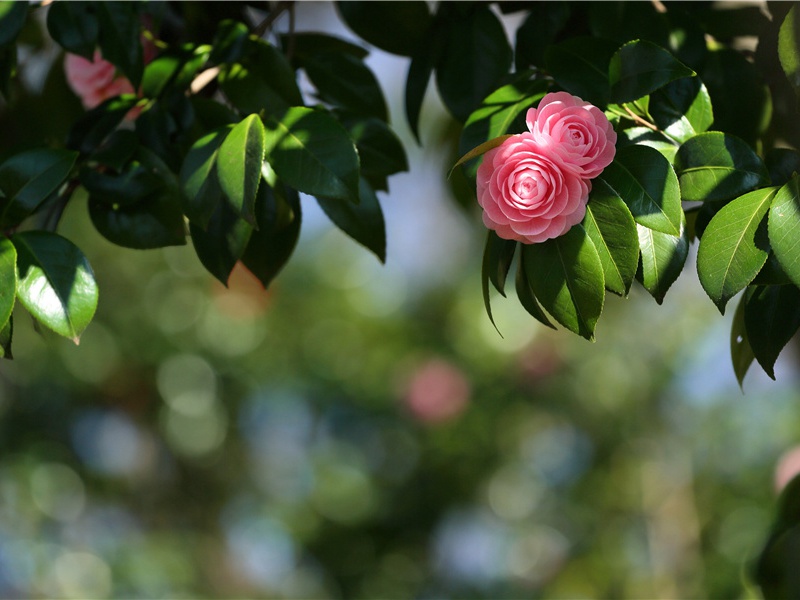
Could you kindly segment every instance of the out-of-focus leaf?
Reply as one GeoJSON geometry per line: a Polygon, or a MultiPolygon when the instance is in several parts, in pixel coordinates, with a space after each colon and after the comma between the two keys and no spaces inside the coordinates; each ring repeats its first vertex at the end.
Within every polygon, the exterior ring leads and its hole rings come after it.
{"type": "Polygon", "coordinates": [[[730,345],[732,363],[735,375],[740,386],[740,388],[743,384],[743,380],[750,366],[755,358],[747,336],[744,318],[745,299],[748,292],[745,292],[737,305],[731,328],[730,345]]]}
{"type": "Polygon", "coordinates": [[[783,270],[789,277],[795,285],[800,285],[800,177],[795,177],[779,189],[772,203],[769,214],[768,227],[769,242],[783,270]]]}
{"type": "Polygon", "coordinates": [[[800,152],[792,149],[784,148],[774,148],[767,153],[765,159],[766,165],[769,173],[769,177],[772,185],[781,186],[788,182],[791,178],[800,172],[800,152]]]}
{"type": "Polygon", "coordinates": [[[656,125],[666,134],[677,141],[682,142],[694,136],[707,130],[713,122],[713,112],[709,94],[703,83],[697,78],[681,78],[670,83],[650,95],[649,111],[656,125]]]}
{"type": "Polygon", "coordinates": [[[695,72],[679,61],[665,49],[651,42],[644,40],[637,40],[624,44],[613,56],[609,64],[609,79],[611,86],[611,101],[619,103],[630,102],[655,91],[676,79],[694,76],[695,72]]]}
{"type": "Polygon", "coordinates": [[[356,204],[338,199],[330,199],[317,195],[317,201],[325,213],[336,226],[352,238],[374,253],[384,263],[386,259],[386,238],[383,214],[376,195],[366,180],[362,178],[359,186],[360,202],[356,204]]]}
{"type": "Polygon", "coordinates": [[[9,359],[9,360],[13,359],[12,349],[13,327],[13,314],[9,319],[5,326],[0,329],[0,358],[9,359]]]}
{"type": "Polygon", "coordinates": [[[222,191],[217,178],[216,162],[220,146],[232,128],[227,127],[212,132],[199,139],[187,153],[180,172],[180,179],[184,202],[184,213],[194,225],[203,229],[207,227],[212,215],[222,198],[222,191]]]}
{"type": "Polygon", "coordinates": [[[706,292],[722,314],[728,301],[751,282],[766,262],[769,250],[766,216],[778,187],[757,189],[726,204],[711,220],[704,232],[698,249],[697,268],[700,281],[706,292]]]}
{"type": "Polygon", "coordinates": [[[381,49],[391,53],[408,57],[413,56],[420,47],[427,42],[427,34],[432,20],[427,3],[419,0],[410,1],[386,1],[382,2],[362,1],[340,1],[336,3],[339,12],[345,22],[360,38],[381,49]]]}
{"type": "Polygon", "coordinates": [[[239,62],[247,50],[250,32],[245,24],[231,19],[226,19],[221,21],[217,29],[212,45],[212,49],[209,59],[212,63],[219,64],[239,62]]]}
{"type": "Polygon", "coordinates": [[[387,179],[389,175],[408,170],[408,164],[405,151],[402,144],[396,135],[383,121],[373,118],[348,120],[345,124],[350,135],[356,145],[360,161],[361,176],[365,178],[375,190],[388,191],[387,179]]]}
{"type": "Polygon", "coordinates": [[[572,37],[551,46],[546,50],[545,57],[547,68],[557,83],[567,91],[601,108],[605,108],[610,100],[611,88],[608,74],[610,61],[618,47],[615,42],[596,37],[572,37]]]}
{"type": "Polygon", "coordinates": [[[800,12],[796,4],[793,5],[780,27],[778,41],[778,52],[781,65],[789,81],[796,91],[800,91],[800,12]]]}
{"type": "Polygon", "coordinates": [[[77,156],[77,152],[55,149],[38,149],[24,152],[13,156],[0,165],[0,193],[4,196],[0,200],[0,227],[5,228],[16,226],[28,216],[36,211],[48,197],[56,191],[66,179],[74,166],[77,156]]]}
{"type": "Polygon", "coordinates": [[[593,341],[596,323],[602,311],[605,295],[602,264],[594,245],[581,225],[577,225],[561,236],[541,243],[522,246],[526,273],[533,293],[547,312],[558,322],[571,331],[593,341]]]}
{"type": "Polygon", "coordinates": [[[373,117],[387,122],[388,116],[386,104],[380,85],[372,72],[361,59],[345,53],[326,52],[313,55],[301,63],[309,78],[316,88],[321,100],[333,106],[343,108],[361,116],[373,117]]]}
{"type": "Polygon", "coordinates": [[[140,39],[141,29],[141,21],[135,2],[100,2],[93,4],[98,18],[98,42],[104,59],[115,65],[130,81],[134,88],[138,88],[141,82],[144,66],[144,58],[140,39]]]}
{"type": "Polygon", "coordinates": [[[219,202],[211,216],[205,230],[193,224],[190,225],[190,233],[196,254],[206,269],[224,285],[227,285],[232,270],[245,251],[253,230],[252,226],[244,220],[225,202],[219,202]]]}
{"type": "Polygon", "coordinates": [[[8,45],[12,43],[23,28],[27,17],[29,5],[27,1],[17,1],[3,0],[0,4],[0,46],[8,45]]]}
{"type": "Polygon", "coordinates": [[[80,249],[68,240],[54,233],[42,231],[29,231],[16,234],[11,238],[17,253],[17,296],[21,304],[41,323],[57,333],[78,343],[81,335],[94,316],[98,300],[98,289],[91,267],[80,249]]]}
{"type": "Polygon", "coordinates": [[[134,95],[123,95],[106,101],[86,113],[74,123],[68,134],[66,145],[68,148],[77,150],[84,154],[88,154],[92,152],[113,132],[122,121],[125,116],[136,104],[138,100],[134,95]]]}
{"type": "Polygon", "coordinates": [[[67,51],[84,57],[88,60],[92,60],[97,43],[99,31],[98,21],[95,10],[95,3],[79,0],[61,1],[50,3],[47,14],[47,28],[52,38],[67,51]]]}
{"type": "Polygon", "coordinates": [[[235,212],[251,225],[255,225],[255,215],[254,208],[257,189],[261,180],[262,167],[266,150],[266,132],[258,115],[250,115],[232,128],[219,147],[215,161],[217,177],[222,190],[235,212]]]}
{"type": "Polygon", "coordinates": [[[627,295],[636,273],[639,258],[638,239],[636,224],[626,204],[601,181],[597,181],[593,185],[583,225],[599,256],[603,269],[605,288],[619,295],[627,295]]]}
{"type": "Polygon", "coordinates": [[[312,32],[293,32],[292,35],[280,35],[281,47],[287,53],[291,42],[295,60],[299,61],[319,53],[333,52],[349,54],[357,58],[362,59],[369,55],[369,51],[363,47],[352,43],[341,38],[320,33],[312,32]]]}
{"type": "Polygon", "coordinates": [[[349,200],[357,205],[359,198],[359,159],[354,142],[335,118],[325,111],[293,106],[280,121],[273,119],[266,119],[266,155],[268,161],[282,181],[299,191],[319,197],[349,200]]]}
{"type": "Polygon", "coordinates": [[[637,272],[637,276],[647,291],[653,296],[657,303],[661,304],[668,290],[680,274],[688,256],[689,242],[684,220],[681,225],[680,235],[676,236],[652,230],[637,223],[641,260],[641,270],[637,272]]]}
{"type": "Polygon", "coordinates": [[[680,234],[683,216],[678,180],[667,159],[655,149],[641,145],[622,147],[617,152],[614,160],[597,178],[604,182],[612,192],[624,201],[637,223],[659,232],[674,236],[680,234]]]}
{"type": "Polygon", "coordinates": [[[674,162],[680,185],[681,194],[683,201],[704,201],[729,200],[754,189],[769,184],[768,173],[761,158],[743,141],[731,135],[713,131],[694,136],[683,143],[679,149],[674,162]]]}
{"type": "Polygon", "coordinates": [[[750,286],[747,290],[745,300],[744,317],[748,340],[757,361],[768,375],[775,380],[774,365],[781,351],[800,327],[800,289],[793,285],[750,286]]]}

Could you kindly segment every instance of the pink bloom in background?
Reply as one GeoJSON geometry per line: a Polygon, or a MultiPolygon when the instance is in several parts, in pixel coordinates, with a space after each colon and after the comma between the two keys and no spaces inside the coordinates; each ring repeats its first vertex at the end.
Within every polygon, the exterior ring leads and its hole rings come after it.
{"type": "Polygon", "coordinates": [[[589,186],[585,180],[571,171],[565,170],[553,153],[538,144],[531,133],[526,132],[509,138],[498,147],[487,152],[477,172],[478,201],[484,210],[483,221],[488,228],[495,230],[500,237],[525,243],[536,243],[560,236],[583,219],[589,191],[589,186]]]}
{"type": "Polygon", "coordinates": [[[538,107],[529,109],[526,116],[527,125],[535,140],[550,154],[559,158],[564,168],[575,172],[584,179],[592,179],[598,176],[614,159],[617,135],[612,126],[602,111],[593,105],[565,92],[549,93],[542,99],[538,107]]]}
{"type": "Polygon", "coordinates": [[[459,415],[467,406],[471,393],[471,385],[461,370],[450,363],[441,359],[432,359],[415,369],[407,383],[403,399],[406,406],[413,416],[420,421],[431,424],[442,423],[459,415]]]}
{"type": "Polygon", "coordinates": [[[115,96],[134,93],[133,85],[123,76],[117,74],[115,66],[102,58],[100,52],[96,51],[92,62],[78,55],[67,53],[65,59],[65,70],[67,81],[72,89],[80,98],[85,109],[90,109],[115,96]]]}
{"type": "Polygon", "coordinates": [[[483,210],[483,223],[502,238],[532,244],[561,236],[584,219],[591,182],[613,160],[617,135],[607,118],[597,107],[565,92],[548,93],[536,108],[530,108],[526,116],[529,131],[509,137],[499,146],[487,152],[477,172],[477,199],[483,210]]]}
{"type": "Polygon", "coordinates": [[[780,493],[792,479],[800,473],[800,446],[796,446],[783,453],[779,459],[775,468],[774,481],[776,492],[780,493]]]}

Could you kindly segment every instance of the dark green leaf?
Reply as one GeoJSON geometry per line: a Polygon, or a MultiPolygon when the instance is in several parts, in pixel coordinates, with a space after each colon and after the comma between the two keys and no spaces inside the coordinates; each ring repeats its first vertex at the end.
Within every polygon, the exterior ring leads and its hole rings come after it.
{"type": "Polygon", "coordinates": [[[99,32],[99,27],[97,17],[95,13],[95,3],[78,0],[52,2],[49,7],[47,14],[47,28],[52,38],[67,51],[85,57],[88,61],[93,59],[99,32]]]}
{"type": "Polygon", "coordinates": [[[405,88],[405,112],[411,131],[418,143],[421,141],[418,129],[421,110],[424,98],[435,64],[438,59],[438,54],[441,50],[442,38],[436,37],[432,42],[431,47],[423,46],[418,53],[413,56],[408,70],[405,88]]]}
{"type": "MultiPolygon", "coordinates": [[[[501,239],[493,230],[488,230],[484,250],[482,263],[481,282],[482,292],[486,313],[494,327],[499,332],[493,318],[493,314],[491,308],[491,304],[489,284],[493,276],[498,281],[502,281],[501,289],[504,288],[505,279],[507,275],[508,269],[500,265],[503,256],[510,252],[512,259],[516,244],[512,241],[501,239]]],[[[496,282],[494,287],[498,288],[496,282]]]]}
{"type": "Polygon", "coordinates": [[[619,295],[627,295],[636,273],[639,257],[637,229],[636,224],[627,206],[617,195],[613,193],[603,181],[594,182],[583,223],[585,230],[595,246],[603,268],[605,288],[619,295]]]}
{"type": "Polygon", "coordinates": [[[770,180],[772,185],[781,186],[788,182],[791,178],[800,172],[800,152],[792,149],[784,148],[772,148],[765,158],[766,165],[768,169],[770,180]]]}
{"type": "Polygon", "coordinates": [[[0,4],[0,46],[8,45],[12,43],[23,28],[27,17],[29,5],[27,1],[23,1],[3,0],[0,4]]]}
{"type": "Polygon", "coordinates": [[[518,300],[523,308],[540,323],[552,329],[556,329],[542,308],[535,296],[528,280],[525,253],[523,250],[520,255],[515,281],[515,287],[518,300]]]}
{"type": "Polygon", "coordinates": [[[679,142],[685,141],[689,138],[705,131],[710,127],[713,121],[713,115],[710,97],[706,88],[698,78],[683,78],[671,82],[659,90],[652,93],[650,97],[649,110],[655,124],[666,134],[679,142]]]}
{"type": "Polygon", "coordinates": [[[338,199],[329,199],[321,196],[317,196],[317,201],[325,213],[338,228],[373,252],[384,263],[386,258],[386,240],[384,220],[382,211],[376,195],[366,180],[362,178],[360,184],[360,203],[356,204],[338,199]]]}
{"type": "Polygon", "coordinates": [[[648,228],[670,235],[679,235],[683,216],[678,180],[667,159],[655,149],[642,145],[634,145],[619,149],[614,160],[601,174],[598,179],[606,184],[628,207],[636,222],[648,228]]]}
{"type": "Polygon", "coordinates": [[[526,5],[529,9],[528,16],[516,32],[515,61],[516,69],[520,71],[532,66],[542,67],[545,63],[545,51],[553,42],[556,36],[567,22],[570,15],[570,4],[563,1],[547,2],[548,3],[539,2],[526,5]]]}
{"type": "Polygon", "coordinates": [[[601,108],[605,108],[610,99],[610,86],[608,72],[611,58],[619,46],[613,42],[599,37],[571,37],[564,41],[547,48],[545,55],[547,68],[557,83],[565,90],[601,108]]]}
{"type": "Polygon", "coordinates": [[[781,285],[792,284],[791,280],[783,269],[775,256],[774,251],[770,250],[767,260],[759,273],[753,280],[753,285],[781,285]]]}
{"type": "Polygon", "coordinates": [[[698,250],[697,267],[700,283],[722,314],[728,301],[751,282],[766,262],[769,250],[766,215],[778,187],[760,189],[746,194],[728,203],[713,217],[703,233],[698,250]]]}
{"type": "Polygon", "coordinates": [[[90,158],[90,162],[99,164],[121,172],[134,156],[139,145],[139,141],[135,132],[128,130],[116,130],[109,137],[100,147],[91,154],[90,158]]]}
{"type": "MultiPolygon", "coordinates": [[[[592,35],[616,41],[618,44],[628,42],[636,38],[647,40],[665,47],[669,41],[669,31],[667,19],[667,14],[659,13],[651,2],[631,2],[624,0],[613,0],[600,3],[587,3],[589,22],[592,35]]],[[[673,9],[671,5],[667,13],[672,13],[673,9]]]]}
{"type": "Polygon", "coordinates": [[[262,167],[266,150],[266,132],[258,115],[250,115],[232,128],[220,145],[215,162],[217,177],[222,191],[236,213],[249,223],[255,226],[255,215],[254,208],[257,189],[261,180],[262,167]]]}
{"type": "Polygon", "coordinates": [[[373,118],[349,120],[346,124],[347,129],[357,148],[361,167],[361,176],[365,178],[375,190],[388,191],[388,176],[400,172],[409,170],[405,151],[401,142],[394,132],[382,121],[373,118]]]}
{"type": "Polygon", "coordinates": [[[299,235],[301,224],[301,208],[297,192],[278,183],[273,189],[265,182],[260,185],[256,205],[256,212],[258,228],[251,236],[248,245],[242,258],[242,262],[262,283],[266,288],[287,262],[293,251],[299,235]]]}
{"type": "MultiPolygon", "coordinates": [[[[790,599],[798,597],[800,590],[800,579],[797,574],[796,565],[796,558],[800,553],[800,527],[795,516],[790,522],[776,524],[758,558],[754,571],[754,577],[760,589],[763,598],[770,599],[790,599]]],[[[796,505],[800,478],[795,477],[789,483],[781,495],[781,499],[789,500],[796,515],[797,511],[796,505]]]]}
{"type": "Polygon", "coordinates": [[[745,300],[744,317],[748,340],[757,361],[768,375],[774,380],[774,365],[781,351],[800,327],[800,289],[793,285],[780,285],[776,286],[753,286],[748,288],[745,300]]]}
{"type": "Polygon", "coordinates": [[[253,227],[236,214],[227,203],[220,202],[211,216],[205,230],[193,224],[189,225],[194,249],[203,266],[222,283],[227,286],[230,275],[234,267],[243,254],[253,231],[253,227]]]}
{"type": "Polygon", "coordinates": [[[746,293],[741,298],[735,311],[731,329],[730,343],[732,364],[738,382],[741,388],[745,376],[750,366],[755,358],[747,336],[744,318],[744,312],[746,293]]]}
{"type": "Polygon", "coordinates": [[[602,264],[594,245],[581,225],[576,225],[562,236],[537,244],[523,245],[522,249],[525,271],[533,293],[546,311],[565,327],[587,339],[593,340],[596,323],[602,311],[605,295],[602,264]]]}
{"type": "Polygon", "coordinates": [[[80,151],[83,154],[90,154],[116,129],[127,113],[137,104],[138,100],[134,95],[123,95],[106,101],[86,113],[76,121],[70,130],[67,139],[66,147],[80,151]]]}
{"type": "Polygon", "coordinates": [[[453,18],[443,32],[443,50],[436,65],[436,83],[443,102],[453,116],[460,122],[465,122],[468,117],[508,71],[512,61],[512,52],[501,23],[488,7],[481,6],[476,8],[464,19],[453,18]]]}
{"type": "Polygon", "coordinates": [[[8,321],[5,326],[0,329],[0,358],[13,359],[12,350],[13,326],[13,316],[10,316],[8,321]]]}
{"type": "Polygon", "coordinates": [[[3,236],[0,240],[0,358],[5,357],[2,353],[4,347],[2,331],[8,326],[11,316],[15,301],[17,285],[17,253],[13,244],[10,239],[3,236]]]}
{"type": "Polygon", "coordinates": [[[611,86],[611,101],[619,103],[630,102],[655,91],[676,79],[694,76],[695,72],[679,61],[666,50],[651,42],[643,40],[635,40],[624,45],[614,54],[609,65],[609,79],[611,86]]]}
{"type": "Polygon", "coordinates": [[[103,58],[116,66],[130,81],[134,88],[138,88],[141,82],[144,66],[143,52],[140,39],[141,29],[140,15],[137,10],[136,3],[130,2],[100,2],[94,4],[99,23],[98,40],[103,58]]]}
{"type": "Polygon", "coordinates": [[[268,161],[282,181],[301,192],[326,198],[347,199],[357,204],[359,196],[359,160],[355,145],[339,122],[326,111],[293,106],[280,121],[269,119],[265,122],[267,135],[266,153],[268,161]]]}
{"type": "Polygon", "coordinates": [[[360,38],[381,49],[391,53],[410,57],[423,45],[427,42],[427,34],[432,20],[426,1],[375,1],[338,1],[337,8],[344,21],[360,38]]]}
{"type": "Polygon", "coordinates": [[[743,141],[731,135],[715,131],[701,134],[689,139],[681,145],[675,158],[674,164],[679,180],[682,199],[686,201],[702,201],[729,200],[754,189],[769,184],[768,174],[763,162],[757,154],[743,141]]]}
{"type": "Polygon", "coordinates": [[[93,318],[98,303],[98,288],[91,267],[80,249],[68,240],[54,233],[41,231],[30,231],[16,234],[11,239],[17,251],[17,296],[21,304],[41,323],[57,333],[78,343],[81,334],[93,318]]]}
{"type": "Polygon", "coordinates": [[[36,211],[49,196],[55,192],[67,178],[75,163],[77,152],[53,149],[39,149],[25,152],[13,156],[0,165],[0,192],[4,198],[0,199],[0,226],[4,228],[16,226],[25,218],[36,211]]]}
{"type": "Polygon", "coordinates": [[[367,57],[370,52],[363,47],[347,41],[341,38],[314,32],[295,32],[291,35],[280,35],[282,49],[287,53],[291,43],[294,56],[298,62],[315,54],[330,52],[346,53],[360,59],[367,57]]]}
{"type": "Polygon", "coordinates": [[[111,206],[129,206],[142,201],[155,194],[159,193],[165,184],[160,176],[151,172],[149,168],[134,161],[122,173],[103,172],[95,170],[85,166],[81,169],[80,176],[81,184],[87,189],[91,200],[111,206]]]}
{"type": "Polygon", "coordinates": [[[684,220],[681,227],[681,233],[678,237],[650,229],[639,224],[637,226],[641,256],[641,270],[637,273],[637,277],[649,293],[661,304],[668,290],[681,273],[688,254],[689,242],[684,220]]]}
{"type": "Polygon", "coordinates": [[[180,179],[184,202],[184,212],[192,224],[202,228],[206,228],[218,204],[223,197],[217,176],[216,164],[219,148],[232,128],[227,127],[212,132],[199,139],[192,147],[187,154],[180,172],[180,179]]]}
{"type": "Polygon", "coordinates": [[[0,48],[0,93],[8,100],[10,99],[11,89],[10,83],[12,78],[16,73],[17,65],[17,49],[16,45],[11,45],[5,48],[0,48]]]}
{"type": "Polygon", "coordinates": [[[770,211],[768,225],[769,242],[783,270],[796,285],[800,285],[800,178],[795,177],[779,189],[773,201],[770,211]]]}
{"type": "Polygon", "coordinates": [[[778,46],[779,59],[782,67],[790,83],[796,90],[800,90],[800,11],[795,3],[783,21],[779,31],[778,46]]]}

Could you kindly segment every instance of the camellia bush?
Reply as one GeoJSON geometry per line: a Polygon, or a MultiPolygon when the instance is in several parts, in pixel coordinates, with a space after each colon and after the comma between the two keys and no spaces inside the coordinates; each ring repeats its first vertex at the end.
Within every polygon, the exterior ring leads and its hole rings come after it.
{"type": "MultiPolygon", "coordinates": [[[[409,59],[404,101],[405,117],[419,143],[422,104],[431,79],[447,111],[461,125],[460,158],[449,175],[454,184],[473,191],[489,233],[483,253],[482,288],[489,319],[491,287],[503,294],[513,264],[517,299],[536,321],[593,339],[607,293],[624,296],[639,284],[660,304],[685,267],[692,243],[697,245],[697,277],[721,314],[738,294],[731,334],[731,359],[740,384],[754,360],[773,378],[776,359],[800,326],[800,117],[800,8],[787,2],[720,8],[709,2],[337,2],[338,15],[364,44],[294,28],[295,3],[55,2],[0,2],[0,86],[7,115],[22,109],[31,85],[25,69],[48,69],[42,97],[51,78],[64,78],[86,109],[60,137],[20,122],[19,146],[0,148],[0,355],[12,357],[13,309],[19,302],[39,324],[77,342],[93,318],[101,291],[79,243],[59,234],[59,218],[75,198],[88,198],[88,216],[99,233],[115,245],[142,250],[191,243],[201,264],[223,284],[240,263],[268,287],[291,257],[302,225],[301,193],[313,197],[334,224],[383,261],[387,240],[378,194],[387,191],[391,176],[408,168],[404,147],[391,125],[385,97],[366,61],[370,45],[409,59]],[[510,40],[501,19],[506,16],[518,25],[510,40]]],[[[779,581],[786,539],[796,525],[784,515],[759,569],[763,581],[779,581]]]]}

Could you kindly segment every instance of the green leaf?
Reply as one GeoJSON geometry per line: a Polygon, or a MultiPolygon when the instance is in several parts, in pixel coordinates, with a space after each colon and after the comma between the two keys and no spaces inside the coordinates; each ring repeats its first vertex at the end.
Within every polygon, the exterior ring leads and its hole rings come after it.
{"type": "Polygon", "coordinates": [[[427,42],[427,34],[432,20],[427,3],[419,0],[413,1],[340,1],[336,3],[339,13],[344,21],[360,38],[373,45],[390,53],[410,57],[423,45],[427,42]],[[392,24],[388,28],[385,24],[392,24]]]}
{"type": "Polygon", "coordinates": [[[532,292],[547,312],[566,328],[589,340],[593,340],[596,323],[602,311],[605,294],[602,264],[594,245],[581,225],[576,225],[563,235],[539,244],[523,245],[522,250],[525,270],[532,292]]]}
{"type": "Polygon", "coordinates": [[[47,29],[53,39],[68,52],[82,56],[88,60],[93,59],[99,33],[99,27],[94,4],[96,3],[77,0],[61,1],[51,3],[47,12],[47,29]]]}
{"type": "Polygon", "coordinates": [[[234,63],[240,61],[246,52],[249,41],[249,37],[250,33],[248,28],[245,24],[235,20],[229,19],[224,19],[219,24],[213,40],[211,53],[209,59],[212,63],[217,64],[234,63]]]}
{"type": "Polygon", "coordinates": [[[21,1],[5,0],[0,3],[0,46],[8,45],[14,42],[24,25],[27,17],[29,5],[27,1],[21,1]]]}
{"type": "Polygon", "coordinates": [[[352,43],[341,38],[325,34],[313,32],[294,32],[290,35],[286,34],[280,35],[281,47],[286,54],[291,44],[295,60],[300,61],[313,55],[328,52],[343,52],[362,59],[369,55],[369,51],[364,47],[352,43]]]}
{"type": "Polygon", "coordinates": [[[242,263],[267,287],[284,266],[293,252],[300,232],[302,217],[299,197],[296,191],[279,183],[273,188],[264,182],[259,188],[256,204],[256,212],[258,228],[251,236],[248,245],[242,258],[242,263]]]}
{"type": "Polygon", "coordinates": [[[142,77],[144,66],[143,52],[140,39],[141,29],[140,17],[135,3],[130,2],[100,2],[94,4],[99,24],[98,35],[98,42],[104,59],[115,65],[130,81],[135,89],[139,87],[142,77]]]}
{"type": "Polygon", "coordinates": [[[87,166],[82,167],[80,174],[80,181],[87,190],[91,200],[103,203],[112,206],[129,206],[142,201],[161,190],[165,184],[162,178],[140,163],[134,161],[120,173],[102,172],[92,169],[87,166]]]}
{"type": "Polygon", "coordinates": [[[122,121],[127,113],[135,106],[138,100],[134,95],[124,95],[107,100],[93,109],[87,112],[74,123],[69,132],[66,144],[68,148],[80,151],[83,154],[90,154],[113,132],[122,121]]]}
{"type": "Polygon", "coordinates": [[[795,177],[779,189],[772,203],[769,214],[768,227],[769,242],[783,270],[795,285],[800,285],[800,231],[800,178],[795,177]]]}
{"type": "Polygon", "coordinates": [[[630,102],[655,91],[676,79],[695,76],[695,72],[679,61],[668,51],[651,42],[643,40],[634,40],[623,45],[612,57],[609,66],[609,79],[611,86],[611,101],[619,103],[630,102]]]}
{"type": "Polygon", "coordinates": [[[227,199],[237,214],[250,224],[255,225],[254,205],[257,191],[261,177],[262,167],[266,151],[267,137],[264,127],[258,115],[249,115],[232,129],[221,143],[216,158],[216,171],[220,186],[227,199]]]}
{"type": "Polygon", "coordinates": [[[4,196],[0,201],[0,227],[7,228],[15,226],[39,208],[45,200],[59,188],[66,179],[74,166],[77,156],[76,152],[54,149],[38,149],[24,152],[13,156],[0,165],[0,195],[4,196]]]}
{"type": "Polygon", "coordinates": [[[648,292],[654,297],[658,304],[661,304],[668,290],[681,273],[688,255],[689,243],[684,220],[681,227],[681,232],[679,236],[675,236],[650,229],[637,223],[641,260],[641,269],[637,273],[637,277],[648,292]]]}
{"type": "Polygon", "coordinates": [[[800,172],[800,154],[797,150],[785,148],[773,148],[767,154],[765,158],[766,165],[768,169],[770,181],[772,185],[781,186],[788,182],[790,179],[800,172]]]}
{"type": "Polygon", "coordinates": [[[489,285],[490,280],[497,290],[504,296],[505,281],[516,246],[516,242],[500,238],[493,230],[487,230],[487,236],[484,248],[481,276],[481,284],[485,310],[492,324],[499,333],[492,315],[489,285]]]}
{"type": "Polygon", "coordinates": [[[360,161],[361,175],[369,182],[373,189],[387,191],[388,187],[387,179],[390,175],[404,171],[408,171],[408,164],[405,151],[401,142],[397,136],[383,121],[373,118],[361,119],[346,120],[345,125],[356,146],[360,161]]]}
{"type": "Polygon", "coordinates": [[[631,127],[623,130],[618,137],[617,146],[619,148],[632,145],[640,145],[652,147],[659,152],[671,163],[672,163],[679,147],[676,142],[665,136],[661,132],[655,131],[646,127],[631,127]]]}
{"type": "Polygon", "coordinates": [[[230,275],[234,267],[243,254],[246,248],[253,230],[252,226],[235,213],[227,203],[221,202],[216,207],[205,230],[193,224],[190,225],[190,233],[196,254],[206,269],[223,284],[227,286],[230,275]]]}
{"type": "Polygon", "coordinates": [[[730,200],[755,188],[769,185],[768,174],[763,162],[757,154],[742,140],[731,135],[716,131],[703,133],[689,139],[680,146],[674,162],[680,185],[681,194],[684,201],[701,201],[730,200]]]}
{"type": "Polygon", "coordinates": [[[13,327],[13,316],[11,316],[5,326],[0,329],[0,358],[13,359],[12,349],[13,327]]]}
{"type": "MultiPolygon", "coordinates": [[[[3,236],[0,240],[0,330],[5,329],[9,322],[15,302],[17,283],[17,254],[16,249],[10,239],[3,236]]],[[[2,332],[0,331],[0,354],[4,346],[2,340],[2,332]]],[[[0,357],[5,357],[1,353],[0,357]]]]}
{"type": "Polygon", "coordinates": [[[743,380],[750,366],[755,358],[755,356],[749,342],[745,325],[744,315],[746,292],[741,298],[735,311],[731,329],[730,343],[732,364],[738,383],[742,388],[743,380]]]}
{"type": "Polygon", "coordinates": [[[230,132],[231,127],[226,127],[212,132],[204,136],[194,143],[187,154],[180,171],[180,181],[184,200],[183,209],[185,214],[194,225],[204,229],[208,226],[210,219],[223,195],[217,176],[216,162],[220,146],[230,132]]]}
{"type": "Polygon", "coordinates": [[[748,340],[757,361],[768,375],[774,380],[774,365],[781,351],[800,327],[800,289],[792,285],[780,285],[776,286],[757,286],[749,287],[745,299],[744,317],[748,340]]]}
{"type": "Polygon", "coordinates": [[[317,195],[317,201],[325,213],[336,226],[352,238],[370,250],[384,263],[386,258],[386,238],[383,214],[376,195],[366,180],[362,178],[360,184],[360,200],[359,205],[337,199],[330,199],[317,195]]]}
{"type": "Polygon", "coordinates": [[[728,301],[751,282],[766,262],[769,250],[766,215],[778,187],[755,190],[726,204],[711,220],[700,239],[697,260],[697,269],[700,281],[705,291],[723,314],[728,301]]]}
{"type": "Polygon", "coordinates": [[[551,46],[557,35],[566,24],[570,16],[570,3],[562,1],[542,3],[532,3],[528,5],[529,11],[525,20],[516,32],[515,56],[516,71],[520,71],[532,66],[540,66],[545,64],[545,50],[551,46]]]}
{"type": "Polygon", "coordinates": [[[667,159],[655,149],[642,145],[619,148],[613,162],[598,176],[598,180],[604,182],[628,207],[636,223],[659,232],[671,235],[680,235],[683,216],[678,180],[667,159]]]}
{"type": "MultiPolygon", "coordinates": [[[[456,120],[463,123],[509,70],[512,60],[512,52],[501,23],[488,7],[478,6],[463,18],[455,17],[447,21],[448,25],[441,33],[444,46],[436,65],[436,82],[442,101],[456,120]]],[[[440,7],[440,11],[450,7],[444,2],[440,7]]]]}
{"type": "Polygon", "coordinates": [[[54,233],[42,231],[30,231],[16,234],[11,239],[17,251],[17,296],[21,304],[41,323],[57,333],[78,343],[80,336],[93,318],[98,303],[98,288],[91,267],[80,249],[68,240],[54,233]]]}
{"type": "Polygon", "coordinates": [[[532,316],[542,324],[554,330],[556,329],[541,306],[534,293],[528,280],[525,264],[525,254],[521,252],[515,279],[515,290],[521,306],[532,316]]]}
{"type": "Polygon", "coordinates": [[[464,164],[471,160],[479,157],[489,151],[502,145],[507,139],[511,138],[515,134],[505,134],[486,141],[471,149],[456,162],[451,169],[448,176],[459,166],[464,164]]]}
{"type": "Polygon", "coordinates": [[[133,158],[139,146],[139,141],[137,135],[132,130],[117,130],[111,134],[107,140],[90,155],[89,162],[99,164],[117,171],[122,171],[133,158]]]}
{"type": "Polygon", "coordinates": [[[293,106],[280,121],[273,119],[266,119],[266,158],[282,181],[301,192],[320,197],[349,200],[357,204],[359,196],[359,160],[355,145],[339,122],[326,111],[293,106]]]}
{"type": "Polygon", "coordinates": [[[635,276],[639,260],[638,239],[636,224],[626,204],[601,181],[595,181],[591,192],[583,225],[597,252],[602,265],[606,289],[619,295],[627,295],[635,276]]]}
{"type": "Polygon", "coordinates": [[[704,84],[697,78],[683,78],[671,82],[661,89],[650,94],[649,110],[654,122],[665,134],[679,142],[683,142],[692,137],[707,130],[713,122],[713,114],[710,96],[704,84]]]}
{"type": "Polygon", "coordinates": [[[609,103],[611,90],[608,74],[611,58],[618,47],[616,43],[601,37],[570,37],[562,42],[552,45],[546,50],[545,57],[547,69],[558,84],[566,91],[602,108],[609,103]]]}
{"type": "Polygon", "coordinates": [[[411,131],[418,143],[421,141],[418,128],[422,105],[435,64],[438,60],[438,56],[441,51],[442,39],[436,36],[432,41],[430,47],[426,46],[421,47],[419,52],[412,57],[407,74],[404,97],[405,103],[405,112],[411,131]]]}
{"type": "Polygon", "coordinates": [[[778,39],[778,53],[781,65],[790,83],[796,90],[800,90],[800,13],[796,4],[793,5],[780,27],[778,39]]]}

